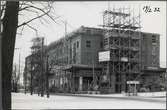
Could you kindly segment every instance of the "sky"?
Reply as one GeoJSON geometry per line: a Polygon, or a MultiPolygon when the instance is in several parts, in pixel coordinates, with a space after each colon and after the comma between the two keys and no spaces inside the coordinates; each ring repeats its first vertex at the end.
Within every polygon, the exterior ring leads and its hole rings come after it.
{"type": "MultiPolygon", "coordinates": [[[[136,15],[136,14],[141,13],[141,27],[142,25],[141,31],[145,32],[156,33],[160,34],[160,66],[162,67],[166,67],[166,2],[164,1],[124,1],[114,2],[110,1],[110,2],[106,1],[84,2],[64,2],[66,1],[60,2],[60,1],[53,4],[55,12],[51,14],[53,14],[56,16],[60,16],[60,18],[56,19],[57,24],[53,22],[49,19],[47,19],[49,23],[45,23],[41,24],[40,20],[36,20],[31,23],[31,24],[34,28],[38,29],[39,35],[38,33],[38,37],[45,37],[45,44],[47,45],[51,43],[52,42],[57,40],[65,35],[65,20],[67,23],[67,33],[69,33],[80,27],[80,26],[97,27],[103,23],[102,16],[102,12],[108,8],[113,9],[114,6],[116,9],[121,8],[129,8],[135,11],[130,11],[136,15]],[[143,9],[144,6],[149,6],[152,10],[156,7],[160,8],[160,12],[151,12],[146,13],[143,9]]],[[[20,56],[21,71],[23,72],[24,69],[25,59],[26,56],[30,55],[31,51],[30,48],[32,44],[31,39],[32,41],[32,38],[36,37],[36,33],[31,29],[25,27],[22,33],[22,35],[19,34],[17,35],[15,48],[19,48],[20,49],[15,49],[14,60],[14,64],[19,64],[19,54],[20,56]]],[[[27,19],[28,18],[32,18],[34,15],[30,13],[25,13],[24,11],[23,15],[19,15],[19,23],[27,19]]],[[[22,29],[18,29],[18,34],[19,33],[19,31],[22,29]]]]}

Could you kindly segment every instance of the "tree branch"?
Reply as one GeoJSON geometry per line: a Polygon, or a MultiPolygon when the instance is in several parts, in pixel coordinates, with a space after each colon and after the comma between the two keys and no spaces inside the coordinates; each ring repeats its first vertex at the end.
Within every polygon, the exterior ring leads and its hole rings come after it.
{"type": "Polygon", "coordinates": [[[22,11],[26,9],[31,8],[31,6],[25,6],[27,7],[20,8],[19,11],[22,11]]]}
{"type": "MultiPolygon", "coordinates": [[[[21,11],[25,9],[31,8],[41,11],[41,12],[46,14],[53,22],[57,24],[57,23],[54,18],[50,15],[49,14],[49,13],[51,10],[52,8],[52,7],[49,3],[48,6],[49,9],[47,10],[50,10],[48,13],[47,11],[47,14],[44,10],[44,9],[39,8],[32,5],[27,4],[27,6],[19,10],[21,11]]],[[[56,19],[60,17],[59,15],[56,19]]],[[[39,17],[38,16],[38,18],[39,18],[39,17]]]]}
{"type": "MultiPolygon", "coordinates": [[[[57,23],[54,18],[47,13],[46,14],[47,16],[57,24],[57,23]]],[[[33,8],[39,10],[44,13],[45,13],[45,11],[37,7],[31,6],[33,8]]],[[[50,5],[49,10],[51,10],[51,6],[50,5]]]]}
{"type": "Polygon", "coordinates": [[[1,9],[0,14],[0,18],[3,19],[4,11],[5,13],[6,3],[5,2],[1,2],[0,11],[1,9]],[[2,5],[2,3],[3,3],[3,4],[2,5]]]}
{"type": "Polygon", "coordinates": [[[25,26],[29,26],[28,27],[36,32],[36,36],[38,36],[38,30],[31,26],[27,23],[28,24],[23,25],[25,26]]]}
{"type": "Polygon", "coordinates": [[[42,14],[39,16],[35,17],[28,21],[21,24],[17,26],[18,28],[31,22],[39,18],[44,16],[49,12],[51,11],[49,9],[49,11],[42,14]]]}

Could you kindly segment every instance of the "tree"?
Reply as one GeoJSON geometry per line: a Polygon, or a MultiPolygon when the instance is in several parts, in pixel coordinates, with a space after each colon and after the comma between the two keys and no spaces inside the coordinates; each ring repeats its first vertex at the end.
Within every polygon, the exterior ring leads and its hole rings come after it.
{"type": "Polygon", "coordinates": [[[52,8],[52,3],[50,2],[49,1],[47,6],[41,5],[43,4],[39,5],[36,6],[35,3],[31,2],[27,2],[9,1],[1,1],[1,9],[0,16],[3,27],[2,34],[1,42],[2,48],[2,89],[2,106],[3,110],[6,110],[11,109],[11,77],[12,73],[13,61],[14,52],[15,42],[17,31],[17,29],[22,27],[21,32],[25,27],[26,26],[32,29],[37,32],[37,29],[33,28],[30,24],[34,20],[43,18],[44,21],[46,21],[45,16],[49,17],[52,21],[56,23],[55,18],[49,14],[51,12],[52,8]],[[35,17],[23,22],[24,23],[18,24],[18,16],[24,11],[26,11],[31,12],[36,14],[36,16],[35,17]]]}
{"type": "Polygon", "coordinates": [[[19,2],[6,2],[6,5],[5,12],[4,16],[2,20],[3,25],[2,38],[2,107],[4,110],[11,109],[11,77],[13,61],[14,49],[15,45],[15,41],[17,29],[18,20],[19,2]]]}

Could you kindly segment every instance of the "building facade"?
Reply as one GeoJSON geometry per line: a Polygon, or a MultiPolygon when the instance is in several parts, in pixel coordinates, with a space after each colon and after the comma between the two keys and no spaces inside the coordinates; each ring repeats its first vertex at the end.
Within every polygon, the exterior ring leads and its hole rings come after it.
{"type": "MultiPolygon", "coordinates": [[[[126,92],[130,90],[127,81],[138,81],[137,90],[144,87],[150,89],[155,92],[160,85],[152,87],[156,85],[149,85],[146,81],[151,80],[156,78],[159,79],[160,75],[165,70],[161,70],[159,66],[159,34],[150,33],[146,33],[142,32],[129,30],[130,31],[123,31],[116,29],[106,30],[99,28],[93,28],[81,26],[80,28],[59,40],[52,43],[46,47],[46,52],[48,56],[49,71],[49,87],[51,92],[58,92],[81,93],[87,93],[87,91],[98,91],[102,93],[118,93],[123,91],[126,92]],[[103,61],[100,61],[100,53],[104,53],[101,57],[103,61]],[[109,55],[107,60],[102,58],[109,55]],[[106,54],[106,52],[110,54],[106,54]]],[[[28,60],[28,58],[25,59],[28,60]]]]}
{"type": "MultiPolygon", "coordinates": [[[[104,51],[109,52],[109,59],[106,61],[102,61],[101,63],[103,66],[103,74],[108,78],[106,81],[105,88],[108,88],[107,91],[114,92],[130,91],[129,86],[127,83],[129,81],[133,81],[141,82],[142,78],[143,75],[146,74],[146,70],[145,72],[142,70],[152,69],[153,71],[157,69],[158,70],[160,69],[159,64],[159,36],[158,34],[139,32],[141,31],[127,30],[123,30],[113,29],[106,32],[105,32],[103,41],[104,45],[104,51]]],[[[141,87],[141,83],[138,88],[141,87]]],[[[150,78],[146,79],[149,80],[149,79],[150,78]]]]}
{"type": "MultiPolygon", "coordinates": [[[[101,29],[85,27],[82,26],[82,27],[66,36],[65,38],[55,42],[49,45],[47,51],[50,57],[49,60],[55,62],[55,65],[52,70],[53,76],[50,80],[50,87],[51,85],[54,87],[63,89],[64,88],[69,89],[65,91],[68,91],[74,92],[79,91],[87,91],[87,90],[92,88],[93,84],[93,79],[96,75],[100,75],[101,71],[100,65],[98,61],[98,52],[102,50],[103,48],[102,40],[103,36],[103,30],[101,29]]],[[[99,77],[100,76],[96,77],[99,78],[99,77]]]]}

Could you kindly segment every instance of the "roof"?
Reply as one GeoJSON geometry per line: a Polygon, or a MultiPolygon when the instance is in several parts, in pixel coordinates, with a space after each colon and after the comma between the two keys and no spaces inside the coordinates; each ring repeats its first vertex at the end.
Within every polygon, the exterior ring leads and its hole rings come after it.
{"type": "MultiPolygon", "coordinates": [[[[51,43],[47,46],[47,50],[49,50],[55,47],[55,46],[63,44],[65,40],[67,41],[73,38],[78,36],[78,34],[82,34],[86,33],[92,35],[90,34],[94,35],[98,35],[96,34],[101,35],[105,34],[103,33],[105,29],[103,28],[99,28],[89,27],[81,26],[81,27],[68,34],[65,36],[64,36],[58,40],[55,41],[51,43]]],[[[147,34],[158,35],[160,34],[155,33],[141,32],[143,34],[147,34]]],[[[126,30],[125,34],[127,32],[132,32],[132,33],[136,32],[140,32],[141,31],[126,30]]],[[[111,31],[119,31],[117,30],[123,31],[119,29],[111,29],[111,31]]]]}
{"type": "Polygon", "coordinates": [[[85,33],[94,34],[100,34],[98,35],[102,34],[101,35],[103,34],[103,30],[105,29],[101,28],[98,28],[88,27],[82,26],[76,30],[74,30],[74,31],[70,33],[65,36],[64,36],[58,40],[55,41],[48,45],[48,49],[52,48],[57,45],[62,44],[63,44],[64,40],[68,40],[73,38],[77,36],[79,34],[85,33]]]}

